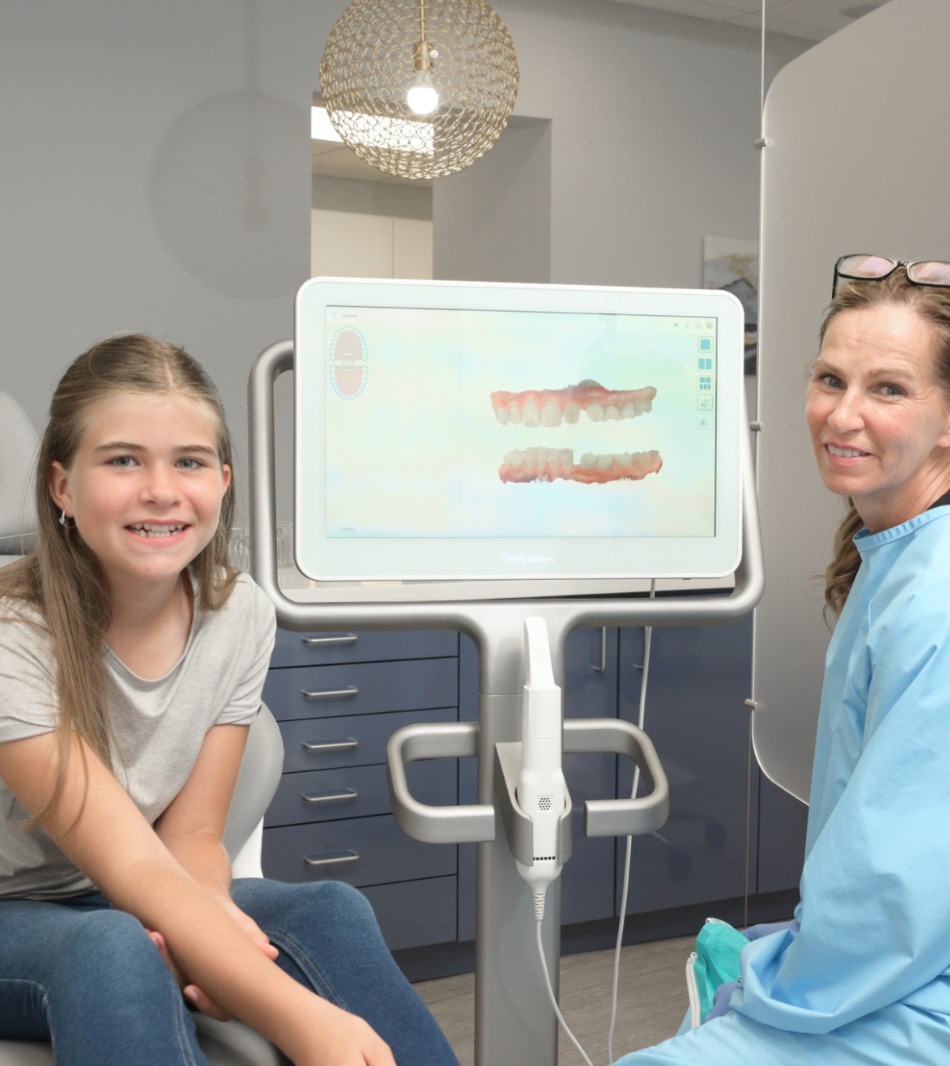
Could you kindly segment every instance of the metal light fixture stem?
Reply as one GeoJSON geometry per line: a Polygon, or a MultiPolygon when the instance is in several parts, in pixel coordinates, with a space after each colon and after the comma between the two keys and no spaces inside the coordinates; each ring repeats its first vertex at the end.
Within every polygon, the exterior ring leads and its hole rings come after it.
{"type": "Polygon", "coordinates": [[[413,68],[418,73],[431,71],[430,46],[426,38],[426,23],[425,0],[419,0],[419,14],[420,36],[413,49],[413,68]]]}

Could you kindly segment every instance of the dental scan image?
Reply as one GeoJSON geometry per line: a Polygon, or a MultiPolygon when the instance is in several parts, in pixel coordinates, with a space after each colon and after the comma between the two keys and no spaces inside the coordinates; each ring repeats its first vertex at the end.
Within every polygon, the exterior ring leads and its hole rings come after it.
{"type": "MultiPolygon", "coordinates": [[[[720,362],[724,330],[720,314],[692,313],[689,299],[661,314],[570,306],[551,292],[548,306],[468,306],[450,286],[455,306],[412,306],[372,300],[320,303],[318,321],[299,321],[295,375],[315,384],[309,403],[297,402],[298,427],[311,429],[298,453],[298,526],[319,526],[320,551],[332,556],[335,543],[347,559],[354,543],[366,545],[367,577],[566,576],[604,573],[607,566],[633,571],[641,564],[617,558],[622,545],[709,541],[723,531],[722,495],[737,497],[734,456],[724,466],[720,448],[739,449],[717,430],[717,418],[736,418],[741,369],[722,374],[720,362]],[[378,550],[397,564],[372,562],[372,546],[378,550]]],[[[359,578],[346,561],[328,577],[359,578]]],[[[724,523],[739,526],[734,513],[724,523]]]]}

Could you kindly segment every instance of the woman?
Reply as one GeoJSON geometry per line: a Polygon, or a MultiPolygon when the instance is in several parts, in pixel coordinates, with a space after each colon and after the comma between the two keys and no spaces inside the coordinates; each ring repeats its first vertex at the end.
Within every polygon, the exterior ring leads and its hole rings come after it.
{"type": "Polygon", "coordinates": [[[622,1066],[737,1066],[783,1066],[813,1061],[829,1066],[950,1063],[950,263],[903,264],[880,257],[848,256],[838,262],[835,278],[850,282],[834,298],[822,325],[820,350],[807,390],[807,421],[820,475],[827,488],[849,502],[826,577],[826,603],[838,619],[828,652],[817,739],[800,905],[790,926],[756,932],[741,954],[741,979],[730,996],[725,988],[707,1022],[661,1045],[621,1059],[622,1066]]]}
{"type": "Polygon", "coordinates": [[[385,1066],[457,1062],[441,1033],[388,954],[368,904],[355,890],[340,884],[284,885],[261,879],[232,881],[221,837],[250,722],[257,713],[274,637],[274,609],[260,590],[226,562],[233,506],[231,444],[218,394],[200,367],[181,349],[139,334],[100,343],[71,364],[55,392],[36,470],[37,553],[0,571],[0,1038],[52,1040],[56,1064],[131,1063],[141,1066],[203,1063],[187,1005],[217,1017],[238,1016],[278,1046],[297,1066],[385,1066]]]}

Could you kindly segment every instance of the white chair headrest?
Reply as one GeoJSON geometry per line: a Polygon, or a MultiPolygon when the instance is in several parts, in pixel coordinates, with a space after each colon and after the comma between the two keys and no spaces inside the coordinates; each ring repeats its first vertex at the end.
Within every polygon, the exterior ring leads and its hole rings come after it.
{"type": "Polygon", "coordinates": [[[20,555],[30,550],[36,528],[36,521],[33,497],[33,470],[38,444],[37,433],[22,407],[8,394],[0,391],[0,555],[20,555]]]}

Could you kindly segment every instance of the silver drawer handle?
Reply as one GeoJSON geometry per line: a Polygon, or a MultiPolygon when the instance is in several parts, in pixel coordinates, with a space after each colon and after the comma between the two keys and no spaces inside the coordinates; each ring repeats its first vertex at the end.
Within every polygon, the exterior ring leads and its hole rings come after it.
{"type": "Polygon", "coordinates": [[[602,674],[606,672],[607,664],[607,627],[601,627],[600,642],[600,658],[599,665],[591,664],[591,669],[602,674]]]}
{"type": "Polygon", "coordinates": [[[351,863],[359,860],[359,854],[348,850],[346,851],[331,853],[319,856],[304,856],[304,861],[308,866],[317,867],[321,867],[351,863]]]}
{"type": "Polygon", "coordinates": [[[301,638],[304,644],[311,647],[318,646],[349,646],[358,642],[358,636],[355,634],[348,633],[335,636],[305,636],[301,638]]]}
{"type": "Polygon", "coordinates": [[[315,805],[349,801],[358,798],[358,792],[350,788],[346,788],[336,791],[331,791],[307,793],[301,794],[302,798],[305,803],[315,805]]]}
{"type": "Polygon", "coordinates": [[[301,690],[304,698],[308,700],[320,700],[338,698],[353,698],[358,694],[359,690],[357,686],[346,686],[345,688],[332,690],[301,690]]]}
{"type": "Polygon", "coordinates": [[[335,752],[355,750],[359,745],[358,740],[351,738],[343,738],[345,739],[323,742],[301,742],[301,746],[307,751],[312,753],[335,752]]]}

